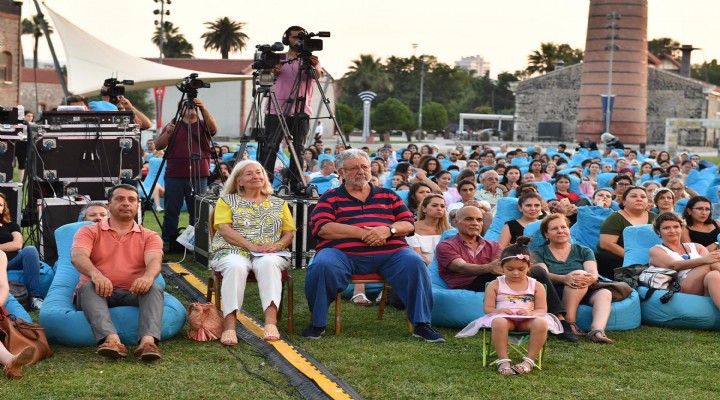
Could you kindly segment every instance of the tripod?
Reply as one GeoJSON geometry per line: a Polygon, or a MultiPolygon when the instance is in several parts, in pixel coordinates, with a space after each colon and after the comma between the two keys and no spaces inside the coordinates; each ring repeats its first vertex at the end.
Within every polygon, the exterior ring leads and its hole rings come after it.
{"type": "MultiPolygon", "coordinates": [[[[305,146],[305,138],[308,134],[310,115],[305,111],[307,99],[313,84],[317,87],[330,117],[333,121],[336,129],[340,134],[341,140],[345,143],[340,126],[331,109],[328,100],[320,83],[317,71],[310,60],[311,53],[304,53],[298,57],[287,61],[286,64],[298,63],[296,75],[287,99],[281,108],[273,87],[269,89],[268,111],[263,140],[258,139],[259,144],[258,159],[271,176],[274,172],[274,167],[276,156],[281,140],[285,138],[292,156],[288,173],[288,185],[295,194],[302,195],[308,194],[303,177],[303,169],[298,154],[302,154],[305,146]],[[287,126],[291,125],[292,130],[287,126]],[[276,114],[270,112],[274,110],[276,114]]],[[[291,71],[283,73],[295,73],[290,66],[291,71]]],[[[274,77],[270,81],[274,81],[274,77]]]]}
{"type": "MultiPolygon", "coordinates": [[[[194,101],[197,95],[196,91],[183,91],[176,114],[172,121],[175,125],[167,140],[166,151],[159,166],[158,171],[162,171],[169,159],[178,160],[179,167],[184,168],[183,162],[187,161],[187,174],[182,171],[173,171],[182,174],[177,178],[166,177],[166,199],[165,216],[163,222],[163,241],[168,242],[173,242],[177,233],[178,216],[184,198],[190,217],[190,224],[195,225],[194,197],[205,192],[207,188],[207,178],[206,174],[209,167],[209,159],[213,156],[217,166],[219,163],[217,157],[212,155],[210,149],[214,145],[211,134],[208,130],[194,101]],[[183,181],[183,187],[177,188],[179,182],[168,182],[172,180],[178,179],[183,181]],[[176,143],[177,137],[182,137],[186,143],[176,143]],[[189,180],[189,186],[185,186],[185,180],[189,180]]],[[[144,208],[151,208],[151,198],[156,188],[160,172],[154,178],[150,189],[146,192],[144,208]]],[[[153,210],[156,219],[159,224],[159,219],[153,210]]]]}

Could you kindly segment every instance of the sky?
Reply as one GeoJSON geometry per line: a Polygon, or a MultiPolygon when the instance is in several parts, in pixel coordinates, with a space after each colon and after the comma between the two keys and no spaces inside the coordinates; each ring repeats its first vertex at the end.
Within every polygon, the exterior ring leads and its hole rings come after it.
{"type": "MultiPolygon", "coordinates": [[[[246,23],[244,31],[250,38],[248,48],[239,53],[231,53],[229,58],[244,59],[252,58],[256,45],[277,42],[288,25],[299,25],[312,32],[330,31],[333,36],[324,39],[324,50],[316,53],[327,71],[335,78],[340,78],[361,54],[370,54],[384,61],[389,56],[433,55],[441,62],[452,65],[462,57],[480,55],[490,62],[491,76],[526,68],[528,54],[540,47],[541,42],[567,43],[574,48],[584,48],[589,0],[475,0],[436,2],[425,0],[315,0],[306,2],[282,0],[267,2],[231,0],[173,0],[168,18],[194,46],[195,58],[220,58],[219,52],[204,51],[201,36],[206,30],[205,22],[228,16],[237,21],[246,23]]],[[[153,11],[160,5],[151,0],[45,0],[45,4],[76,25],[114,47],[139,57],[158,57],[159,50],[150,40],[155,28],[153,11]]],[[[648,23],[648,38],[668,37],[701,49],[693,53],[693,64],[720,58],[720,25],[717,18],[720,13],[720,0],[649,0],[648,23]]],[[[32,58],[32,38],[26,34],[22,40],[26,58],[32,58]]],[[[25,0],[22,17],[27,18],[36,13],[34,4],[29,0],[25,0]]],[[[52,37],[59,59],[65,58],[60,39],[56,33],[52,37]]],[[[40,44],[40,60],[52,60],[45,41],[40,44]]]]}

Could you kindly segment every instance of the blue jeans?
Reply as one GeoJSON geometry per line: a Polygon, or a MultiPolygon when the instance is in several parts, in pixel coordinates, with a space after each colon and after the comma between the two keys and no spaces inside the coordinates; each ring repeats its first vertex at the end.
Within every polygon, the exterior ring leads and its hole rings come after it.
{"type": "Polygon", "coordinates": [[[18,253],[15,257],[8,261],[7,270],[23,270],[23,282],[26,286],[31,297],[40,297],[40,287],[39,283],[40,275],[40,262],[38,250],[32,246],[28,246],[19,250],[18,253]]]}
{"type": "Polygon", "coordinates": [[[165,177],[165,191],[164,198],[165,202],[164,217],[162,228],[162,238],[165,243],[169,243],[176,240],[179,220],[179,216],[184,200],[187,205],[191,225],[195,225],[195,211],[194,196],[198,194],[205,194],[207,190],[207,177],[181,178],[165,177]]]}
{"type": "Polygon", "coordinates": [[[305,283],[306,295],[312,315],[312,326],[317,327],[325,327],[327,323],[329,305],[335,300],[338,290],[343,290],[349,285],[352,274],[380,273],[396,291],[407,308],[407,316],[410,322],[414,324],[431,322],[431,313],[433,302],[431,283],[425,262],[416,252],[409,248],[404,248],[392,253],[373,255],[349,255],[340,250],[332,248],[326,248],[321,250],[316,254],[312,263],[308,266],[305,283]]]}

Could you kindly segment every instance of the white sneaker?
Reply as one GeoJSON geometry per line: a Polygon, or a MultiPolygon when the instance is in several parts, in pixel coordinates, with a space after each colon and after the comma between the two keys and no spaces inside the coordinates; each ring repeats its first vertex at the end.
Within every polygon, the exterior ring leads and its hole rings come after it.
{"type": "Polygon", "coordinates": [[[36,310],[40,310],[42,307],[44,302],[42,298],[37,297],[33,297],[32,299],[31,297],[31,308],[32,308],[36,310]]]}

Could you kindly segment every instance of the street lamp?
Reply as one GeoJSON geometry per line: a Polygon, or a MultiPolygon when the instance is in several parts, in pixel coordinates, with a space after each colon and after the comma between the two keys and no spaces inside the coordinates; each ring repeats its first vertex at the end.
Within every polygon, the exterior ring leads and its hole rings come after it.
{"type": "MultiPolygon", "coordinates": [[[[419,99],[418,122],[418,127],[417,140],[423,140],[422,119],[423,98],[424,90],[424,59],[422,55],[419,57],[420,65],[420,92],[419,99]]],[[[414,55],[417,48],[419,44],[412,44],[413,48],[414,55]]]]}
{"type": "Polygon", "coordinates": [[[614,106],[615,95],[612,94],[612,88],[614,52],[620,48],[615,43],[616,39],[620,38],[616,33],[620,28],[616,21],[621,19],[623,15],[613,12],[605,16],[611,22],[604,27],[610,30],[610,34],[605,37],[610,40],[609,44],[605,46],[605,50],[609,50],[608,73],[608,81],[607,94],[602,96],[605,127],[605,132],[610,132],[611,119],[614,106]]]}
{"type": "Polygon", "coordinates": [[[160,25],[159,47],[160,53],[158,61],[161,65],[163,61],[163,50],[165,39],[165,34],[164,30],[167,22],[164,21],[164,17],[170,15],[170,11],[165,9],[165,4],[170,5],[172,0],[154,0],[155,3],[160,3],[160,8],[153,11],[153,15],[159,15],[159,21],[155,20],[154,22],[156,26],[160,25]]]}

